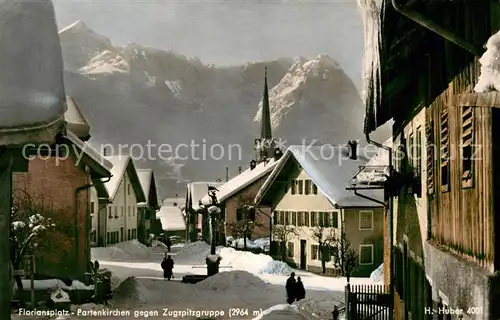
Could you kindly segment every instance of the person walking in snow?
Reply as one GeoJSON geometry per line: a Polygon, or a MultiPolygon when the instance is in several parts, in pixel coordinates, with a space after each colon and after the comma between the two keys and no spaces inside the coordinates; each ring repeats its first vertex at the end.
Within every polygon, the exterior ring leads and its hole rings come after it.
{"type": "Polygon", "coordinates": [[[172,243],[170,239],[171,238],[167,236],[166,239],[166,243],[165,243],[167,247],[167,250],[170,254],[171,250],[171,247],[172,243]]]}
{"type": "Polygon", "coordinates": [[[295,274],[293,271],[290,276],[287,280],[286,284],[287,300],[288,303],[291,304],[295,301],[296,297],[296,285],[295,274]]]}
{"type": "Polygon", "coordinates": [[[298,301],[302,299],[304,299],[306,294],[305,289],[300,277],[297,278],[296,286],[296,290],[295,292],[296,296],[296,300],[298,301]]]}
{"type": "Polygon", "coordinates": [[[164,279],[166,279],[171,280],[171,279],[173,276],[173,272],[174,262],[170,255],[166,255],[161,264],[161,266],[164,272],[164,279]]]}

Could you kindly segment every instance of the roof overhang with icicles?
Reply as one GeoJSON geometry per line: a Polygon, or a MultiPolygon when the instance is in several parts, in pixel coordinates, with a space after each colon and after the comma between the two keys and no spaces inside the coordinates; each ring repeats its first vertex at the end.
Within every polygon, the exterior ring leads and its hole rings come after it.
{"type": "Polygon", "coordinates": [[[384,189],[390,175],[390,166],[360,166],[358,171],[354,177],[350,180],[348,186],[345,188],[348,190],[357,190],[380,189],[384,189]]]}
{"type": "MultiPolygon", "coordinates": [[[[492,34],[490,16],[494,13],[490,6],[490,1],[455,1],[359,0],[363,15],[365,44],[364,71],[365,126],[364,131],[369,134],[392,119],[397,123],[405,120],[421,107],[428,105],[449,86],[450,82],[481,56],[482,48],[492,34]],[[448,39],[450,34],[469,46],[460,46],[444,38],[444,33],[439,34],[423,26],[422,22],[431,22],[447,32],[448,39]],[[427,21],[417,21],[419,16],[427,21]],[[463,23],[455,23],[458,21],[468,21],[463,23]]],[[[474,86],[474,70],[472,66],[468,81],[474,86]]]]}

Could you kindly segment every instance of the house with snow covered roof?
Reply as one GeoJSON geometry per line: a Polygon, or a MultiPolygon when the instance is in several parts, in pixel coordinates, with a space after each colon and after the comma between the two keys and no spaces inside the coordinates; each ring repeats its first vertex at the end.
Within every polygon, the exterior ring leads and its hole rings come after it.
{"type": "Polygon", "coordinates": [[[96,202],[92,200],[99,197],[108,197],[108,193],[103,183],[111,177],[112,164],[84,141],[90,137],[90,126],[82,123],[80,118],[72,115],[82,115],[78,107],[71,98],[67,97],[68,108],[64,116],[67,128],[66,133],[59,135],[55,144],[51,146],[50,150],[44,150],[44,154],[36,154],[36,150],[26,149],[27,154],[30,158],[26,172],[17,172],[13,174],[14,201],[24,201],[23,197],[27,196],[44,207],[50,209],[52,220],[62,228],[49,231],[44,236],[44,246],[37,250],[37,274],[41,276],[49,276],[82,277],[87,270],[87,266],[90,259],[90,247],[94,242],[97,219],[96,202]],[[69,130],[73,128],[76,132],[69,130]]]}
{"type": "Polygon", "coordinates": [[[138,203],[138,208],[137,223],[138,227],[137,236],[139,241],[144,244],[147,242],[151,229],[152,222],[156,220],[156,211],[159,210],[160,206],[158,199],[155,177],[153,169],[137,169],[137,173],[146,199],[145,202],[138,203]]]}
{"type": "MultiPolygon", "coordinates": [[[[383,221],[384,209],[381,204],[358,196],[353,196],[352,192],[345,189],[349,181],[355,174],[360,166],[368,163],[367,150],[357,148],[356,159],[351,159],[351,150],[346,147],[318,146],[290,146],[255,196],[254,203],[271,209],[273,218],[273,227],[277,225],[286,225],[296,230],[296,235],[291,234],[287,239],[274,238],[273,242],[281,242],[278,247],[280,251],[286,251],[289,259],[294,261],[299,268],[322,273],[321,257],[325,254],[326,272],[335,273],[330,251],[319,252],[319,240],[314,234],[321,229],[321,233],[339,235],[341,231],[345,232],[351,246],[358,254],[356,276],[367,276],[383,262],[383,221]]],[[[378,201],[383,201],[383,194],[378,191],[367,193],[370,197],[378,201]]]]}
{"type": "MultiPolygon", "coordinates": [[[[258,191],[273,170],[279,162],[279,159],[271,159],[257,163],[249,168],[228,181],[217,187],[216,196],[222,212],[222,218],[224,225],[220,238],[224,239],[228,236],[232,236],[236,238],[242,237],[242,235],[232,234],[230,226],[239,220],[243,206],[253,204],[253,200],[258,191]]],[[[255,213],[255,217],[252,217],[258,225],[252,234],[247,236],[252,239],[264,237],[269,237],[270,213],[269,208],[261,207],[259,211],[255,213]]],[[[200,200],[203,205],[209,202],[209,195],[205,194],[200,200]]]]}
{"type": "Polygon", "coordinates": [[[152,232],[157,235],[163,234],[165,238],[175,236],[184,239],[186,235],[186,221],[181,206],[177,205],[162,205],[160,209],[156,214],[156,220],[152,229],[152,232]]]}
{"type": "Polygon", "coordinates": [[[128,155],[114,155],[104,157],[113,164],[111,179],[104,184],[108,194],[106,209],[100,211],[100,222],[103,226],[99,235],[104,240],[104,245],[108,245],[130,240],[137,239],[138,221],[137,216],[139,211],[138,204],[146,201],[146,197],[140,181],[138,173],[132,158],[128,155]]]}

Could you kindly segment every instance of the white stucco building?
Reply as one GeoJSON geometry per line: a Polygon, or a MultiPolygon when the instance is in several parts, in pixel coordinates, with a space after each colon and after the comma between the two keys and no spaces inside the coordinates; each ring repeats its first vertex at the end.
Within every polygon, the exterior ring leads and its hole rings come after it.
{"type": "Polygon", "coordinates": [[[126,155],[117,155],[104,157],[113,164],[112,173],[112,177],[109,182],[105,183],[105,186],[109,195],[108,204],[100,213],[106,215],[105,219],[101,219],[105,224],[106,227],[102,229],[105,234],[105,244],[108,245],[130,240],[137,239],[138,221],[137,217],[138,211],[138,203],[145,202],[146,200],[134,163],[130,156],[126,155]]]}

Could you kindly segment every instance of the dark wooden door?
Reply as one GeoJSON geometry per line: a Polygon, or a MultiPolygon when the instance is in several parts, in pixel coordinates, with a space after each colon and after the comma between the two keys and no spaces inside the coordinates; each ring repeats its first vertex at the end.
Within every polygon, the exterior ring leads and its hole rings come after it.
{"type": "Polygon", "coordinates": [[[306,269],[307,261],[307,244],[306,240],[301,240],[300,243],[300,268],[302,269],[306,269]]]}

